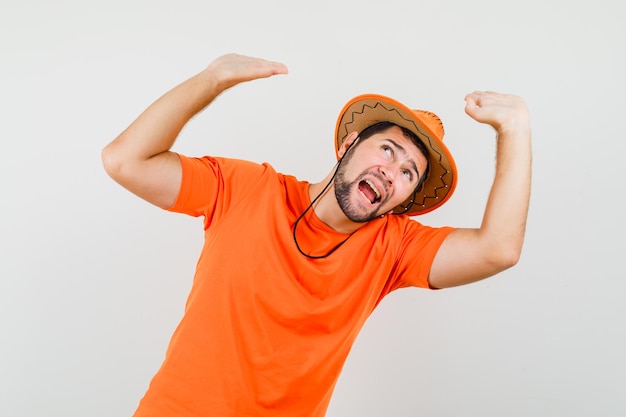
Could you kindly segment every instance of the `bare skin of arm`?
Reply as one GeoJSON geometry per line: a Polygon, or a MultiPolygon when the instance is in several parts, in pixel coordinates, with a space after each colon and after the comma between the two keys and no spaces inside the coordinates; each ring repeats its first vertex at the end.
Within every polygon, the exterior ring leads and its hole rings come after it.
{"type": "MultiPolygon", "coordinates": [[[[496,174],[481,226],[477,229],[459,229],[450,234],[438,252],[431,269],[429,280],[432,286],[442,288],[470,283],[495,274],[517,263],[523,243],[530,191],[531,159],[529,118],[526,106],[519,97],[488,92],[475,92],[466,97],[466,113],[477,121],[493,126],[498,135],[496,174]]],[[[240,83],[287,73],[287,67],[280,63],[230,53],[216,59],[204,70],[172,89],[152,104],[125,130],[102,150],[102,159],[106,172],[118,183],[136,195],[161,208],[170,208],[175,201],[180,187],[182,171],[178,156],[170,150],[181,130],[190,119],[205,108],[222,92],[240,83]]]]}
{"type": "Polygon", "coordinates": [[[168,208],[172,206],[178,194],[181,181],[181,166],[178,156],[170,150],[183,127],[190,119],[210,104],[220,93],[237,84],[248,81],[287,73],[287,68],[282,64],[261,59],[232,54],[228,54],[216,59],[203,71],[172,89],[147,108],[129,127],[103,149],[102,158],[106,172],[118,183],[136,195],[161,208],[168,208]]]}
{"type": "Polygon", "coordinates": [[[492,126],[497,132],[496,172],[481,225],[478,229],[458,229],[451,233],[445,240],[436,256],[430,272],[429,281],[433,287],[442,288],[466,284],[492,276],[516,264],[520,257],[524,239],[531,187],[531,135],[528,109],[523,100],[517,96],[490,92],[474,92],[466,96],[466,113],[475,120],[492,126]]]}

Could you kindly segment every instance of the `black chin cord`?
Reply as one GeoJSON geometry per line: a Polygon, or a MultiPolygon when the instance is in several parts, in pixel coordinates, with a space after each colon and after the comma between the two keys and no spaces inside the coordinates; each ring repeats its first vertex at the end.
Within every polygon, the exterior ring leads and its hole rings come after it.
{"type": "Polygon", "coordinates": [[[292,229],[294,242],[299,252],[304,256],[310,259],[322,259],[327,257],[337,250],[341,246],[356,232],[356,230],[349,234],[344,240],[340,242],[329,251],[326,254],[317,256],[306,254],[301,248],[297,240],[296,232],[299,222],[328,189],[337,175],[338,170],[345,156],[350,148],[357,142],[357,137],[350,145],[342,157],[338,161],[334,172],[331,178],[319,194],[315,197],[304,211],[296,220],[292,229]]]}

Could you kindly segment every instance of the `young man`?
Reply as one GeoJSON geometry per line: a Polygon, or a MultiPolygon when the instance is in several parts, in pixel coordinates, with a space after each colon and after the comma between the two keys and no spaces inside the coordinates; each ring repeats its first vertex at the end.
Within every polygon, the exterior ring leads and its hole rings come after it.
{"type": "Polygon", "coordinates": [[[217,58],[203,71],[173,89],[154,103],[102,151],[104,166],[111,177],[133,193],[162,208],[204,218],[205,242],[184,316],[172,338],[165,358],[134,416],[324,416],[341,368],[364,321],[386,294],[401,287],[443,288],[470,283],[493,275],[517,263],[522,248],[530,191],[531,159],[529,117],[525,103],[518,97],[490,92],[473,92],[466,97],[466,113],[477,121],[493,126],[498,134],[496,174],[480,229],[430,228],[409,218],[443,205],[455,189],[457,172],[452,157],[443,143],[443,126],[433,113],[412,110],[390,98],[376,95],[359,96],[348,103],[338,118],[335,141],[339,162],[322,182],[310,184],[276,172],[268,165],[216,157],[190,158],[169,151],[184,125],[223,91],[241,82],[287,73],[283,64],[232,54],[217,58]]]}

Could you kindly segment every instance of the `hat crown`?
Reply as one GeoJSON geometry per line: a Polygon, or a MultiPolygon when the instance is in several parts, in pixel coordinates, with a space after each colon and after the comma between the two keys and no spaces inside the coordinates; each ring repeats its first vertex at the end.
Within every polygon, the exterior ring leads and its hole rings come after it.
{"type": "Polygon", "coordinates": [[[423,110],[412,110],[416,115],[416,117],[422,121],[424,125],[426,125],[439,140],[443,140],[443,138],[445,131],[442,120],[434,113],[429,111],[423,110]]]}

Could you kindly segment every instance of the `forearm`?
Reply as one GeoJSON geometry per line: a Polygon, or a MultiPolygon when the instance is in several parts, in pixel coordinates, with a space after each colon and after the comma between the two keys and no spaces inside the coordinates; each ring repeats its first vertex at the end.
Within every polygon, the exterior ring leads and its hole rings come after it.
{"type": "Polygon", "coordinates": [[[167,208],[173,204],[178,194],[182,175],[182,170],[178,156],[169,151],[183,127],[191,118],[207,106],[222,92],[239,83],[286,73],[288,69],[283,64],[266,60],[234,54],[229,54],[217,58],[203,71],[169,91],[150,106],[123,132],[102,150],[102,157],[105,169],[110,176],[129,191],[160,207],[167,208]]]}
{"type": "Polygon", "coordinates": [[[195,115],[211,103],[223,91],[239,83],[286,73],[288,69],[283,64],[266,60],[234,54],[229,54],[220,57],[212,62],[205,70],[172,89],[149,107],[121,134],[104,149],[103,156],[106,161],[110,155],[116,155],[116,159],[128,160],[134,162],[143,162],[170,149],[185,124],[195,115]]]}
{"type": "Polygon", "coordinates": [[[493,254],[496,262],[502,262],[506,267],[515,264],[520,256],[524,238],[529,204],[531,183],[531,132],[527,123],[513,129],[498,132],[497,148],[496,173],[479,232],[479,236],[490,248],[488,252],[493,254]]]}
{"type": "Polygon", "coordinates": [[[119,153],[118,157],[130,160],[142,161],[169,150],[172,146],[183,127],[191,118],[211,103],[214,98],[223,91],[210,71],[203,71],[172,89],[152,104],[124,131],[112,142],[106,147],[105,152],[114,153],[119,153]]]}
{"type": "Polygon", "coordinates": [[[470,283],[496,274],[516,264],[520,256],[524,238],[531,186],[531,137],[529,115],[525,104],[521,98],[515,96],[490,92],[474,92],[466,96],[466,113],[477,121],[491,126],[498,132],[496,158],[496,172],[480,228],[457,229],[447,237],[439,250],[431,268],[429,279],[432,286],[442,288],[470,283]]]}

